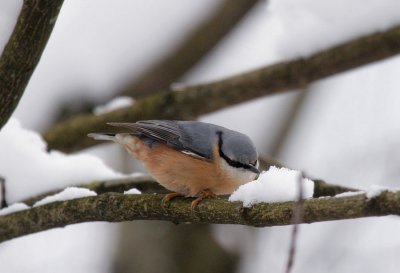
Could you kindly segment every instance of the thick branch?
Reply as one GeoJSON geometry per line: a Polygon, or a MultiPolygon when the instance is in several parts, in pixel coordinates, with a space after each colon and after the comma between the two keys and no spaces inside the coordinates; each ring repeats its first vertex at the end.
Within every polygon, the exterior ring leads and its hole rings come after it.
{"type": "Polygon", "coordinates": [[[97,144],[86,136],[86,133],[109,130],[105,123],[109,121],[134,121],[146,119],[194,119],[201,115],[256,98],[302,87],[314,81],[354,68],[392,56],[400,52],[400,27],[396,27],[387,31],[360,38],[347,43],[316,54],[306,59],[301,59],[281,63],[212,83],[188,87],[176,92],[171,91],[139,100],[131,107],[125,108],[99,116],[89,115],[82,115],[61,123],[46,131],[43,136],[48,143],[50,149],[58,149],[63,151],[70,152],[97,144]]]}
{"type": "Polygon", "coordinates": [[[63,2],[63,0],[25,0],[15,28],[6,46],[0,59],[0,129],[7,121],[16,107],[24,91],[35,68],[38,63],[52,31],[63,2]]]}
{"type": "Polygon", "coordinates": [[[187,36],[177,48],[167,56],[161,60],[137,79],[127,85],[122,94],[136,97],[141,97],[155,93],[162,89],[166,89],[174,82],[180,78],[191,68],[196,64],[233,28],[248,12],[259,0],[224,0],[212,15],[203,22],[187,36]]]}
{"type": "MultiPolygon", "coordinates": [[[[162,207],[161,202],[163,195],[124,195],[117,193],[106,193],[98,196],[89,197],[67,201],[52,203],[0,217],[0,242],[25,235],[58,227],[63,227],[67,225],[86,222],[99,221],[117,222],[139,220],[160,220],[171,221],[175,223],[203,223],[226,224],[238,224],[258,227],[287,225],[291,224],[293,209],[293,202],[274,203],[268,204],[257,204],[250,208],[243,207],[241,202],[231,202],[219,199],[204,200],[196,209],[196,211],[191,211],[190,205],[192,198],[178,198],[173,200],[168,208],[162,207]]],[[[384,192],[375,198],[367,199],[365,195],[361,195],[339,198],[328,198],[312,199],[304,201],[304,212],[302,223],[308,223],[375,216],[400,215],[400,192],[384,192]]]]}

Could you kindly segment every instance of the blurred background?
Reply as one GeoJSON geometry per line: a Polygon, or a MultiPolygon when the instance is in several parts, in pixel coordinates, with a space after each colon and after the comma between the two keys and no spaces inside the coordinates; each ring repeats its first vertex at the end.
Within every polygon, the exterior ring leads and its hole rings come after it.
{"type": "MultiPolygon", "coordinates": [[[[303,57],[365,35],[400,25],[400,2],[396,0],[340,0],[336,1],[306,0],[237,1],[221,0],[182,1],[69,0],[64,2],[60,15],[41,60],[13,116],[27,128],[41,133],[59,121],[92,108],[122,94],[129,95],[129,90],[146,93],[150,91],[210,82],[279,62],[303,57]],[[182,64],[170,63],[173,56],[180,60],[192,60],[182,64]],[[202,54],[189,50],[200,46],[202,54]],[[188,40],[195,41],[186,48],[182,47],[188,40]]],[[[261,98],[216,112],[201,116],[200,120],[217,124],[248,134],[255,142],[260,154],[272,157],[292,168],[302,170],[309,176],[345,186],[365,189],[374,184],[391,187],[400,187],[400,58],[396,56],[315,82],[299,90],[261,98]]],[[[256,228],[237,226],[183,225],[154,221],[116,224],[100,223],[80,224],[27,236],[0,244],[0,272],[261,272],[283,272],[288,254],[291,232],[290,227],[256,228]]],[[[300,225],[294,272],[398,272],[400,244],[398,217],[381,217],[300,225]]],[[[100,145],[80,152],[99,156],[113,169],[126,173],[143,170],[140,165],[132,160],[116,145],[100,145]]],[[[16,21],[22,1],[0,0],[0,52],[6,43],[16,21]]],[[[26,184],[27,189],[35,184],[26,184]]]]}

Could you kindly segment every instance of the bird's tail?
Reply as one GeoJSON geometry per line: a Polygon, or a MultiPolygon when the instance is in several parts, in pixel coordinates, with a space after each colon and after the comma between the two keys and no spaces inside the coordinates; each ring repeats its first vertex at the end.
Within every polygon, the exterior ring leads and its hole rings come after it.
{"type": "Polygon", "coordinates": [[[115,141],[115,133],[89,133],[87,136],[92,138],[96,140],[102,140],[115,141]]]}

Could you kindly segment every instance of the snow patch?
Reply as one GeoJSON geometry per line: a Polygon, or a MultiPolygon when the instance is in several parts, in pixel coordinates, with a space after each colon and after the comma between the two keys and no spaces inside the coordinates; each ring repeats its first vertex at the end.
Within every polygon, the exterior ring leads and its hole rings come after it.
{"type": "Polygon", "coordinates": [[[104,105],[98,106],[93,111],[95,115],[105,114],[106,113],[111,112],[115,110],[133,105],[135,100],[133,98],[126,96],[121,96],[115,98],[104,105]]]}
{"type": "Polygon", "coordinates": [[[126,191],[124,191],[124,194],[128,194],[126,195],[133,194],[141,194],[141,193],[138,189],[134,188],[130,189],[126,191]]]}
{"type": "Polygon", "coordinates": [[[364,191],[346,192],[335,195],[334,197],[348,197],[358,195],[365,194],[368,199],[374,198],[375,197],[379,195],[384,191],[395,192],[400,190],[399,188],[390,188],[379,185],[370,185],[368,190],[364,191]]]}
{"type": "Polygon", "coordinates": [[[15,203],[11,205],[2,209],[0,209],[0,216],[2,216],[16,212],[25,210],[30,208],[29,206],[23,203],[15,203]]]}
{"type": "Polygon", "coordinates": [[[7,200],[10,204],[47,191],[88,182],[99,180],[118,178],[122,178],[123,175],[112,170],[98,158],[94,156],[86,154],[74,154],[68,155],[58,151],[47,152],[47,145],[38,133],[22,128],[19,122],[15,118],[11,118],[6,125],[0,132],[0,173],[6,180],[6,186],[7,200]]]}
{"type": "Polygon", "coordinates": [[[348,191],[350,192],[345,192],[338,194],[337,193],[334,197],[336,198],[337,197],[341,198],[339,197],[348,197],[364,194],[366,193],[363,191],[348,191]]]}
{"type": "MultiPolygon", "coordinates": [[[[229,197],[229,201],[242,201],[245,207],[249,207],[256,203],[267,202],[274,202],[295,201],[298,197],[298,180],[300,175],[299,171],[276,167],[272,166],[268,171],[261,173],[258,179],[241,186],[229,197]]],[[[306,178],[302,178],[303,188],[303,198],[310,198],[313,196],[314,186],[314,182],[311,180],[306,178]]]]}
{"type": "Polygon", "coordinates": [[[81,198],[84,197],[92,196],[96,196],[97,195],[94,191],[84,188],[72,187],[68,187],[61,192],[50,196],[48,196],[36,202],[33,206],[34,207],[41,206],[50,203],[58,201],[63,201],[81,198]]]}
{"type": "Polygon", "coordinates": [[[385,191],[394,192],[398,190],[399,189],[391,189],[383,186],[377,185],[371,185],[366,193],[367,198],[370,199],[375,197],[381,194],[381,193],[385,191]]]}

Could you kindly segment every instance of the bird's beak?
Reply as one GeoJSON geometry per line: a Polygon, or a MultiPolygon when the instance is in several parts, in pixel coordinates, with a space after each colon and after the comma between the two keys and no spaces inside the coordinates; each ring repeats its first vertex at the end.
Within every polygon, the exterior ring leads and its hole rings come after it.
{"type": "Polygon", "coordinates": [[[259,172],[258,168],[254,167],[256,166],[248,165],[250,171],[256,173],[256,174],[260,174],[260,170],[259,172]]]}

